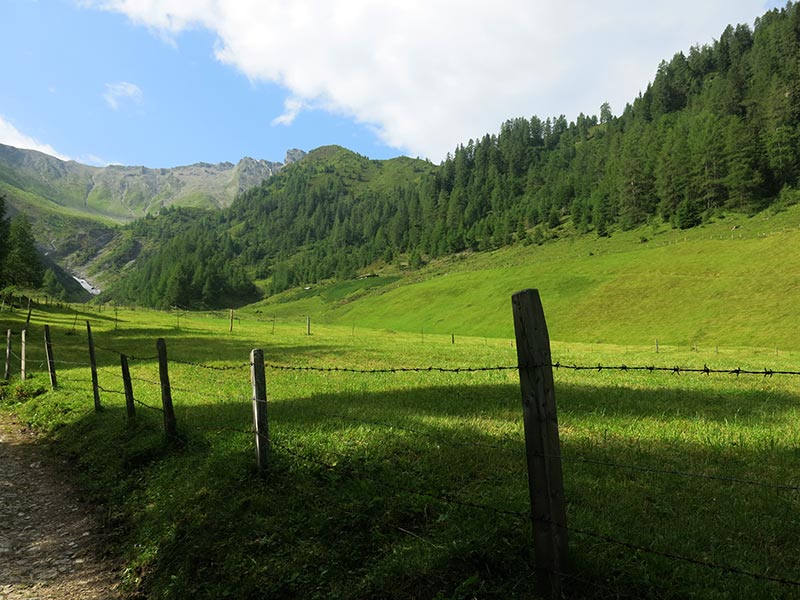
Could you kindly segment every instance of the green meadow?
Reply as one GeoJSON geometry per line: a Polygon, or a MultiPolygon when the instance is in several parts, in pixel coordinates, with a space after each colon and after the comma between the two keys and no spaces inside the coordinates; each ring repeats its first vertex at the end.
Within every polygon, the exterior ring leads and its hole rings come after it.
{"type": "Polygon", "coordinates": [[[754,216],[732,215],[690,230],[677,230],[661,224],[603,237],[573,234],[567,226],[554,231],[558,238],[541,245],[519,245],[491,252],[464,254],[433,263],[415,273],[389,266],[377,273],[386,276],[347,282],[324,283],[275,296],[253,307],[264,317],[299,318],[309,313],[314,320],[337,325],[416,332],[513,338],[513,325],[508,316],[510,294],[525,288],[539,288],[553,339],[561,341],[645,345],[659,343],[693,347],[740,346],[787,349],[798,348],[796,332],[800,323],[796,310],[800,303],[800,205],[780,212],[767,211],[754,216]]]}
{"type": "MultiPolygon", "coordinates": [[[[166,313],[137,310],[35,308],[28,334],[29,382],[3,385],[1,405],[46,434],[56,451],[73,459],[87,494],[104,505],[128,591],[152,598],[536,598],[518,374],[512,369],[465,372],[349,372],[281,369],[277,366],[352,369],[514,367],[509,286],[524,287],[516,255],[556,253],[557,243],[468,259],[495,263],[492,274],[443,264],[415,283],[389,276],[295,292],[291,301],[238,311],[231,332],[227,313],[166,313]],[[265,351],[272,454],[269,474],[261,479],[255,468],[249,354],[254,347],[265,351]],[[165,338],[179,438],[164,437],[155,341],[165,338]],[[135,421],[126,419],[118,352],[129,354],[137,407],[135,421]],[[92,323],[103,411],[93,410],[85,324],[92,323]],[[60,388],[50,392],[41,340],[44,323],[51,326],[60,388]],[[474,316],[459,306],[444,311],[437,290],[476,307],[474,316]],[[420,302],[401,311],[403,294],[420,302]],[[305,314],[312,314],[312,335],[307,335],[305,314]]],[[[792,598],[800,592],[800,436],[800,377],[557,370],[555,376],[572,563],[564,577],[566,598],[792,598]]],[[[620,328],[586,335],[590,323],[601,322],[602,306],[582,310],[573,303],[600,289],[577,283],[581,277],[620,281],[627,271],[636,290],[675,262],[667,259],[633,272],[622,252],[602,252],[613,240],[574,241],[577,257],[593,246],[596,271],[575,258],[565,271],[575,281],[558,284],[555,260],[530,260],[543,294],[555,361],[565,364],[641,365],[800,370],[800,354],[788,331],[760,335],[761,322],[780,322],[769,306],[745,319],[731,304],[720,314],[698,306],[681,314],[690,324],[651,314],[628,296],[623,306],[605,302],[605,316],[620,328]],[[706,338],[693,335],[701,322],[708,322],[706,338]],[[584,316],[576,324],[562,321],[569,314],[584,316]],[[616,314],[634,323],[624,331],[616,314]]],[[[786,244],[793,232],[736,240],[737,245],[786,244]]],[[[2,329],[21,330],[25,313],[0,312],[2,329]]],[[[689,239],[663,248],[688,257],[701,241],[689,239]]],[[[722,273],[753,269],[741,258],[722,273]]],[[[708,257],[709,269],[722,269],[725,259],[708,257]]],[[[691,293],[714,294],[694,283],[691,293]]],[[[677,283],[663,295],[678,297],[677,283]]],[[[654,260],[667,250],[651,247],[654,260]]],[[[727,291],[746,299],[746,290],[727,291]]]]}

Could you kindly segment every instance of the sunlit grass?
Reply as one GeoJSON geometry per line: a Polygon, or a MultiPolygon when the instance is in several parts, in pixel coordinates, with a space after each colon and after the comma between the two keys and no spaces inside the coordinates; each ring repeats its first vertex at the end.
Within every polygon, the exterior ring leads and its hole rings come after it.
{"type": "MultiPolygon", "coordinates": [[[[114,309],[97,312],[34,311],[28,340],[39,340],[43,323],[51,323],[62,389],[12,403],[22,418],[45,430],[82,465],[86,488],[111,507],[112,517],[125,526],[118,545],[129,566],[128,579],[161,598],[276,597],[405,598],[535,597],[518,375],[513,369],[464,373],[408,372],[366,374],[267,369],[270,427],[274,443],[271,474],[262,481],[254,470],[249,350],[262,347],[268,365],[366,369],[514,366],[517,354],[510,339],[391,332],[312,323],[312,335],[306,335],[306,319],[277,319],[238,313],[231,333],[228,314],[168,313],[114,309]],[[129,355],[136,399],[155,408],[161,403],[155,345],[158,336],[166,339],[173,399],[181,441],[164,441],[162,414],[138,404],[135,424],[126,422],[117,351],[129,355]],[[93,413],[84,322],[92,321],[104,411],[93,413]]],[[[800,486],[800,378],[557,369],[555,375],[569,525],[637,545],[773,577],[800,581],[800,492],[774,486],[800,486]]],[[[789,598],[797,589],[657,556],[574,533],[570,542],[575,579],[567,579],[569,597],[714,598],[789,598]]],[[[564,364],[636,365],[799,370],[800,355],[791,352],[733,347],[634,346],[553,342],[553,359],[564,364]]],[[[47,388],[41,342],[28,342],[33,387],[47,388]]],[[[19,328],[24,315],[3,313],[3,327],[19,328]]]]}

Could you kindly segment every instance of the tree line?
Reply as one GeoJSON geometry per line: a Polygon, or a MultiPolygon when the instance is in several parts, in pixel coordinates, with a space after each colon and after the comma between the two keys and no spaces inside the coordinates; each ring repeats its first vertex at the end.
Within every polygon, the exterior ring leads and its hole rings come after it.
{"type": "Polygon", "coordinates": [[[332,277],[347,278],[378,263],[399,260],[413,269],[431,258],[468,250],[481,251],[515,243],[542,243],[566,223],[579,232],[607,236],[616,229],[630,229],[651,221],[671,223],[676,228],[691,228],[725,211],[756,212],[776,203],[796,202],[800,161],[800,5],[790,1],[784,8],[770,10],[753,25],[728,26],[713,44],[695,46],[659,64],[653,82],[616,117],[606,102],[595,116],[510,119],[495,133],[460,145],[437,167],[420,160],[373,161],[342,149],[313,152],[259,186],[240,195],[228,210],[212,214],[178,210],[132,225],[128,235],[161,250],[142,255],[135,284],[119,287],[116,293],[139,294],[155,305],[175,301],[212,305],[221,299],[254,294],[249,280],[268,280],[271,293],[332,277]]]}
{"type": "Polygon", "coordinates": [[[0,289],[11,287],[26,290],[33,290],[41,288],[45,281],[45,271],[41,263],[40,256],[36,246],[30,222],[24,214],[18,213],[12,220],[7,217],[5,196],[0,195],[0,289]]]}

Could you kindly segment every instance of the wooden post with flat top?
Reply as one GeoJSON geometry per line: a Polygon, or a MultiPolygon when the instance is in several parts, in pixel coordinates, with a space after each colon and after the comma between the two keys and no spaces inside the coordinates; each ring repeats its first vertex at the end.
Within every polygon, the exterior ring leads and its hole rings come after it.
{"type": "Polygon", "coordinates": [[[566,568],[568,546],[561,457],[549,339],[541,301],[537,290],[524,290],[513,295],[512,300],[521,388],[526,451],[533,532],[536,577],[538,592],[543,598],[558,599],[562,597],[562,576],[566,568]]]}
{"type": "Polygon", "coordinates": [[[251,366],[251,373],[255,442],[256,455],[259,474],[263,476],[268,472],[270,461],[270,442],[268,422],[265,368],[263,349],[253,349],[250,356],[251,366]]]}
{"type": "Polygon", "coordinates": [[[12,330],[8,328],[7,333],[7,339],[6,356],[4,376],[4,380],[9,380],[10,376],[11,363],[12,349],[12,330]]]}
{"type": "Polygon", "coordinates": [[[100,397],[96,358],[90,321],[86,320],[87,335],[89,354],[93,393],[95,411],[98,412],[102,409],[100,397]]]}
{"type": "Polygon", "coordinates": [[[57,389],[57,382],[55,362],[53,352],[51,336],[49,325],[45,324],[44,327],[44,334],[46,357],[51,388],[53,390],[57,389]]]}
{"type": "Polygon", "coordinates": [[[20,375],[21,381],[26,381],[26,340],[27,332],[25,328],[21,331],[20,364],[20,375]]]}
{"type": "Polygon", "coordinates": [[[123,385],[126,401],[126,407],[127,417],[130,423],[135,419],[136,412],[135,409],[135,403],[127,355],[120,354],[121,371],[123,380],[123,385]]]}
{"type": "Polygon", "coordinates": [[[164,416],[165,432],[168,437],[177,437],[176,422],[171,394],[171,388],[169,380],[166,344],[164,338],[158,338],[157,343],[157,349],[159,365],[159,369],[162,397],[162,403],[164,416]]]}

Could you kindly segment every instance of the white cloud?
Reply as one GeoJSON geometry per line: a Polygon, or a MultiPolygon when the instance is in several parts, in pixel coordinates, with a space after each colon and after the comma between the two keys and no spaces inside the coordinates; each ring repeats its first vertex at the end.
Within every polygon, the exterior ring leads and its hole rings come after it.
{"type": "Polygon", "coordinates": [[[87,165],[100,167],[104,167],[112,164],[112,162],[93,154],[89,154],[87,155],[78,157],[78,162],[87,165]]]}
{"type": "Polygon", "coordinates": [[[674,0],[666,4],[615,0],[599,3],[582,0],[492,0],[192,0],[84,0],[84,4],[126,14],[130,19],[172,39],[188,28],[203,27],[217,34],[216,57],[257,81],[277,82],[289,91],[285,112],[274,119],[274,124],[290,124],[302,108],[311,104],[373,126],[384,142],[413,154],[439,159],[461,142],[498,129],[503,120],[517,116],[597,114],[601,103],[608,100],[617,114],[647,85],[661,60],[698,43],[710,43],[729,23],[750,22],[766,8],[763,0],[674,0]]]}
{"type": "Polygon", "coordinates": [[[298,115],[305,107],[304,102],[296,98],[287,98],[284,103],[284,112],[280,115],[273,119],[271,124],[274,126],[279,125],[283,125],[288,126],[292,124],[298,115]]]}
{"type": "Polygon", "coordinates": [[[43,143],[21,132],[12,124],[0,115],[0,143],[22,149],[26,149],[35,150],[66,161],[71,160],[70,158],[56,151],[53,147],[48,144],[43,143]]]}
{"type": "Polygon", "coordinates": [[[107,83],[105,86],[106,90],[103,96],[109,107],[117,111],[124,100],[129,100],[137,104],[141,103],[143,97],[142,90],[135,84],[123,81],[115,83],[107,83]]]}

